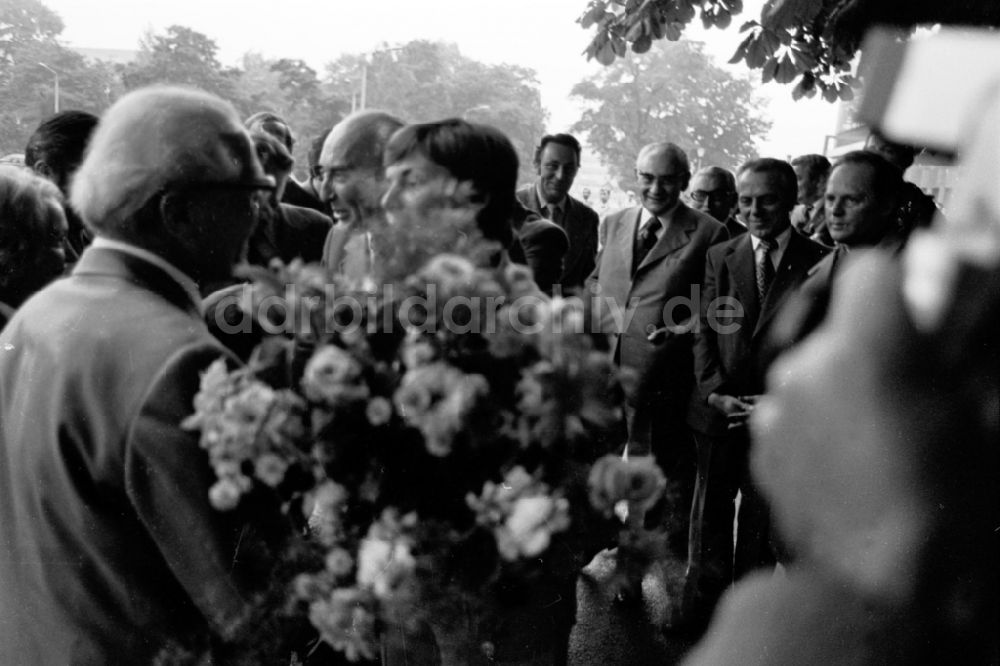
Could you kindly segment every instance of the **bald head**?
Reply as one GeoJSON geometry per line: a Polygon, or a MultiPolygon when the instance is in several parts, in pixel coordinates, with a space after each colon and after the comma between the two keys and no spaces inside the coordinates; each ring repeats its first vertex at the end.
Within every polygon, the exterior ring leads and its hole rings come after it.
{"type": "Polygon", "coordinates": [[[324,143],[319,162],[324,169],[349,168],[381,168],[384,149],[393,133],[403,126],[403,122],[388,113],[380,111],[362,111],[350,115],[332,128],[324,143]]]}
{"type": "Polygon", "coordinates": [[[403,124],[398,118],[382,111],[362,111],[349,116],[333,127],[324,143],[320,154],[319,165],[322,175],[320,190],[321,196],[328,204],[335,221],[353,226],[365,225],[371,220],[378,220],[383,218],[380,202],[384,188],[383,154],[389,139],[403,124]]]}
{"type": "Polygon", "coordinates": [[[665,142],[647,144],[640,150],[636,164],[637,179],[640,189],[642,204],[650,213],[657,216],[668,214],[678,203],[680,195],[688,186],[690,175],[688,160],[686,154],[676,144],[665,142]]]}
{"type": "Polygon", "coordinates": [[[637,159],[637,164],[642,161],[650,159],[667,160],[681,168],[690,175],[690,171],[688,158],[686,154],[680,147],[673,143],[669,142],[655,142],[646,145],[640,150],[637,159]]]}

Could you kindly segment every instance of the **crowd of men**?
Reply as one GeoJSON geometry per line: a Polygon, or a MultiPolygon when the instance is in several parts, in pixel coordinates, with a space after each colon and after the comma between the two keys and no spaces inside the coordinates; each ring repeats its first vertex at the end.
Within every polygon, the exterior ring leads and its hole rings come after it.
{"type": "Polygon", "coordinates": [[[335,272],[364,276],[380,258],[369,231],[418,203],[420,188],[440,172],[474,184],[483,235],[501,244],[502,260],[526,263],[543,293],[583,295],[621,368],[631,376],[626,403],[627,457],[654,456],[675,489],[670,506],[628,519],[655,523],[672,514],[669,548],[688,563],[691,623],[705,623],[722,591],[747,572],[796,557],[773,537],[766,505],[748,471],[748,417],[763,392],[770,362],[809,333],[823,317],[833,279],[853,250],[878,246],[895,252],[934,212],[933,202],[902,178],[914,153],[873,136],[867,149],[846,154],[832,164],[820,155],[704,167],[693,174],[677,137],[652,137],[636,157],[637,205],[602,215],[568,193],[580,168],[581,144],[567,133],[541,136],[533,158],[537,180],[516,190],[516,154],[499,131],[455,120],[413,125],[376,110],[352,114],[311,144],[306,182],[291,179],[294,132],[275,114],[258,113],[241,123],[229,105],[201,92],[156,87],[127,95],[100,118],[68,111],[41,123],[24,153],[31,175],[0,172],[2,180],[48,179],[61,191],[62,215],[27,213],[1,200],[0,301],[5,302],[0,358],[0,605],[0,663],[112,663],[125,656],[147,660],[170,637],[221,633],[256,591],[263,553],[273,552],[287,527],[275,516],[263,531],[259,515],[215,512],[208,504],[209,471],[194,435],[181,429],[202,369],[219,355],[239,360],[211,333],[202,316],[202,297],[232,282],[232,266],[244,259],[265,266],[273,259],[319,261],[335,272]],[[7,229],[29,229],[23,233],[61,254],[69,276],[27,294],[12,267],[38,256],[7,229]],[[16,226],[7,211],[21,211],[16,226]]]}

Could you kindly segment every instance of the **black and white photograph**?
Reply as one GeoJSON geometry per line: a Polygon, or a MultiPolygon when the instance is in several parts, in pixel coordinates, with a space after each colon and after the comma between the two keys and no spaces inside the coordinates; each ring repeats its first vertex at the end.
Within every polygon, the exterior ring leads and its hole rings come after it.
{"type": "Polygon", "coordinates": [[[0,666],[1000,666],[1000,3],[995,0],[334,0],[0,0],[0,666]]]}

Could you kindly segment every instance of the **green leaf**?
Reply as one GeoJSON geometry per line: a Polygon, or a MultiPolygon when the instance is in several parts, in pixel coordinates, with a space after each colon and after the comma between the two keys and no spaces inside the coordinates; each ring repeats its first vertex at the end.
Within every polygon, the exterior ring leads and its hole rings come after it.
{"type": "Polygon", "coordinates": [[[725,10],[721,10],[716,20],[716,26],[720,29],[724,30],[728,28],[731,24],[732,18],[732,14],[725,10]]]}
{"type": "Polygon", "coordinates": [[[624,57],[627,51],[627,46],[625,40],[616,36],[611,38],[611,42],[612,50],[614,55],[620,57],[624,57]]]}
{"type": "Polygon", "coordinates": [[[650,31],[653,38],[658,40],[663,38],[665,36],[664,27],[663,23],[655,17],[651,18],[650,25],[650,31]]]}
{"type": "Polygon", "coordinates": [[[854,91],[852,87],[848,85],[842,85],[839,90],[839,96],[841,100],[846,101],[850,101],[854,99],[855,95],[854,91]]]}
{"type": "Polygon", "coordinates": [[[820,81],[820,86],[822,89],[822,93],[823,97],[826,101],[831,103],[836,102],[839,98],[839,94],[838,90],[835,86],[826,84],[820,81]]]}
{"type": "Polygon", "coordinates": [[[682,37],[683,24],[676,22],[670,22],[665,27],[665,37],[670,41],[677,41],[682,37]]]}

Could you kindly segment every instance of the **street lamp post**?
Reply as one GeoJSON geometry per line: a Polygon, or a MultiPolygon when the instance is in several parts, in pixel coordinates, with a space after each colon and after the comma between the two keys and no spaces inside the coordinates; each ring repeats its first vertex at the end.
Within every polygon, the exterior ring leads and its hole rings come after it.
{"type": "Polygon", "coordinates": [[[358,109],[363,111],[367,106],[368,69],[369,63],[369,58],[374,58],[375,55],[385,53],[393,53],[401,50],[405,47],[388,47],[371,51],[363,54],[362,61],[362,66],[360,91],[358,109]]]}
{"type": "Polygon", "coordinates": [[[59,74],[56,70],[44,63],[40,62],[38,64],[45,69],[53,74],[54,78],[54,113],[59,113],[60,107],[60,91],[59,74]]]}

